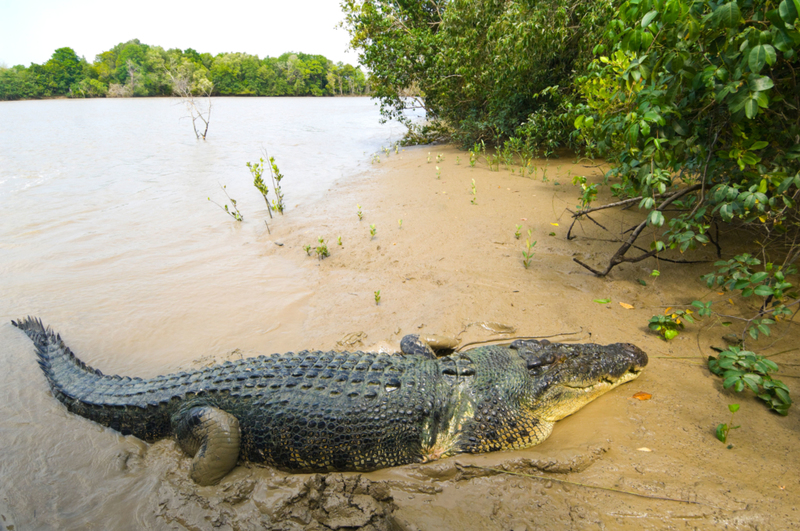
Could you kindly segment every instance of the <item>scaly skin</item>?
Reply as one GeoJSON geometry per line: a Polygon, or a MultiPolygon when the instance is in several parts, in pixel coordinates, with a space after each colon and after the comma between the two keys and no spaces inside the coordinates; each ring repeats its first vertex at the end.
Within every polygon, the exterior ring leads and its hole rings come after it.
{"type": "Polygon", "coordinates": [[[432,460],[451,455],[523,448],[538,444],[550,434],[554,423],[615,386],[635,378],[648,361],[645,353],[633,345],[551,344],[545,341],[518,341],[508,346],[486,346],[436,359],[430,347],[446,344],[434,338],[427,341],[408,335],[401,344],[404,354],[305,351],[253,358],[150,379],[107,376],[79,361],[56,334],[31,318],[12,323],[26,333],[36,346],[40,364],[55,396],[73,412],[114,429],[150,441],[176,434],[180,444],[195,460],[192,477],[201,484],[215,484],[235,465],[237,457],[294,471],[367,470],[432,460]]]}

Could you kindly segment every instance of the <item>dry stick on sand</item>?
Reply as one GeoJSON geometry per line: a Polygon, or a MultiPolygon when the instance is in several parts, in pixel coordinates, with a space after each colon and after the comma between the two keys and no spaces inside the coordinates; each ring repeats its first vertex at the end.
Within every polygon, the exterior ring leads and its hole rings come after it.
{"type": "Polygon", "coordinates": [[[608,487],[585,484],[561,479],[509,471],[475,465],[461,465],[465,468],[474,468],[496,472],[502,474],[506,474],[538,479],[589,488],[602,490],[624,494],[650,499],[676,502],[681,503],[700,505],[709,505],[699,502],[644,494],[608,487]]]}

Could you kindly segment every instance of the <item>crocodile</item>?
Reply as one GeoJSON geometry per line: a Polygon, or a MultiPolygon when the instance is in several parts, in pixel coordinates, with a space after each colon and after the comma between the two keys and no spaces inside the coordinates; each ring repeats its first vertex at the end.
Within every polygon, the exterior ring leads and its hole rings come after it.
{"type": "Polygon", "coordinates": [[[149,442],[172,436],[192,459],[191,478],[200,485],[216,484],[235,467],[240,458],[294,472],[361,471],[434,460],[462,453],[474,453],[526,448],[541,442],[550,435],[555,422],[573,413],[602,394],[637,377],[648,362],[647,354],[633,344],[619,343],[608,345],[551,343],[545,340],[518,340],[506,345],[489,345],[455,353],[456,341],[442,336],[405,335],[399,353],[302,351],[231,361],[198,370],[163,375],[148,379],[106,375],[79,360],[52,329],[30,317],[11,322],[32,340],[42,369],[54,396],[72,412],[120,432],[149,442]]]}

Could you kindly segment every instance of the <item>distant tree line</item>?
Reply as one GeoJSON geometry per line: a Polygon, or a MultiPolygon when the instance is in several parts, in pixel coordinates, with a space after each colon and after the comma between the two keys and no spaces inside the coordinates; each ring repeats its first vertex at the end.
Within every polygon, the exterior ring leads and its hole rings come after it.
{"type": "Polygon", "coordinates": [[[368,78],[360,68],[341,63],[334,63],[324,56],[290,52],[277,57],[260,58],[246,53],[220,53],[215,56],[208,53],[200,53],[190,48],[185,50],[173,49],[165,50],[159,46],[150,46],[136,39],[119,44],[97,56],[91,64],[68,47],[57,49],[45,64],[18,65],[8,68],[0,67],[0,100],[35,99],[53,97],[101,97],[168,96],[173,94],[173,83],[176,78],[190,81],[190,88],[197,93],[205,92],[211,86],[213,95],[301,96],[361,95],[370,93],[368,78]]]}

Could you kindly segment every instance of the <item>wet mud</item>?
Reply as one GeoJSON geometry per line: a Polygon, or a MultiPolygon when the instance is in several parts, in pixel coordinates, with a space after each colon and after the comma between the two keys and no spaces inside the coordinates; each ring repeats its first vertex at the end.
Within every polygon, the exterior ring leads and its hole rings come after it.
{"type": "MultiPolygon", "coordinates": [[[[559,341],[636,344],[650,354],[650,363],[639,379],[615,389],[561,422],[544,444],[522,451],[469,455],[367,473],[291,474],[243,462],[216,487],[198,487],[188,477],[190,461],[170,439],[148,445],[71,415],[50,395],[26,338],[9,324],[0,325],[4,398],[2,432],[5,451],[0,461],[0,529],[373,529],[377,530],[482,529],[512,530],[567,529],[790,529],[800,526],[800,470],[796,453],[800,422],[794,406],[786,418],[772,414],[751,394],[726,391],[704,362],[731,330],[710,319],[690,326],[676,339],[665,343],[646,328],[649,317],[707,295],[732,315],[748,315],[754,302],[708,292],[699,278],[712,263],[678,265],[652,260],[620,266],[601,280],[574,262],[573,257],[601,268],[617,248],[619,233],[639,221],[636,211],[607,210],[592,216],[602,227],[586,220],[573,227],[574,241],[565,239],[579,192],[569,183],[575,174],[599,181],[605,168],[567,158],[538,162],[536,176],[469,167],[468,156],[450,147],[411,148],[373,165],[367,174],[338,182],[321,201],[292,208],[265,228],[258,216],[229,234],[232,263],[210,265],[194,284],[175,289],[157,317],[92,311],[93,300],[76,300],[68,311],[61,305],[43,315],[81,358],[105,372],[145,377],[241,357],[310,348],[396,351],[401,337],[409,333],[453,334],[465,343],[533,336],[559,341]],[[729,403],[741,404],[728,448],[713,437],[716,424],[729,421],[729,403]],[[279,264],[281,277],[266,292],[253,274],[271,263],[279,264]],[[332,255],[322,261],[307,255],[302,246],[316,246],[322,236],[332,255]],[[522,265],[526,238],[537,241],[529,269],[522,265]],[[206,288],[222,276],[223,294],[206,288]],[[428,151],[445,156],[441,163],[428,162],[428,151]],[[653,395],[648,401],[633,398],[637,391],[653,395]],[[476,180],[477,200],[472,204],[471,179],[476,180]]],[[[800,359],[798,326],[792,321],[778,324],[772,336],[751,344],[783,367],[779,376],[795,392],[800,359]]],[[[726,257],[749,248],[745,236],[723,233],[721,244],[726,257]]],[[[715,261],[716,250],[706,247],[690,258],[715,261]]]]}

